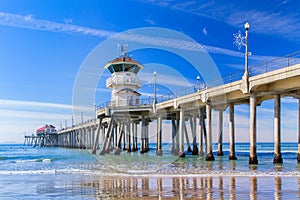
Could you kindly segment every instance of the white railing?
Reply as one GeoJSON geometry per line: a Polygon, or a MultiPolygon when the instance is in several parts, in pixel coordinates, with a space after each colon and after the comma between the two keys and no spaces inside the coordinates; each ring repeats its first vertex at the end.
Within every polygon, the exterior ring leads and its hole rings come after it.
{"type": "Polygon", "coordinates": [[[106,82],[106,87],[111,87],[113,85],[120,85],[124,84],[127,85],[125,84],[132,85],[136,85],[140,87],[141,87],[142,83],[142,81],[136,76],[117,75],[114,75],[114,76],[107,79],[106,82]]]}

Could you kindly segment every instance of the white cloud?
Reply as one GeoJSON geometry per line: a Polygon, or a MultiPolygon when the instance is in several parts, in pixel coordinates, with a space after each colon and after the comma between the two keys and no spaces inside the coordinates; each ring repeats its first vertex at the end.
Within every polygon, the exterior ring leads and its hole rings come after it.
{"type": "MultiPolygon", "coordinates": [[[[110,37],[116,34],[116,32],[107,30],[90,28],[88,27],[70,24],[53,22],[53,21],[35,19],[32,15],[19,15],[8,13],[0,12],[0,25],[36,30],[54,32],[73,33],[85,35],[89,35],[97,37],[106,38],[110,37]]],[[[188,41],[156,37],[141,35],[124,34],[120,37],[125,37],[125,39],[131,40],[138,42],[170,47],[186,50],[193,51],[201,51],[205,50],[209,53],[220,54],[236,57],[244,57],[244,54],[240,52],[222,48],[188,41]]],[[[270,57],[261,56],[257,56],[253,55],[251,59],[264,61],[270,57]]],[[[170,3],[168,0],[164,3],[170,3]]]]}
{"type": "Polygon", "coordinates": [[[298,5],[294,3],[288,3],[287,1],[275,3],[272,1],[266,2],[259,7],[254,7],[250,4],[242,2],[236,3],[237,2],[219,1],[211,1],[207,3],[192,0],[183,2],[169,1],[162,1],[164,2],[150,0],[140,1],[143,2],[150,3],[155,5],[185,12],[196,15],[202,16],[223,22],[235,27],[241,28],[246,21],[249,21],[251,25],[251,31],[261,34],[279,36],[291,40],[300,40],[300,22],[298,19],[299,16],[295,9],[298,5]]]}
{"type": "Polygon", "coordinates": [[[67,18],[65,19],[64,20],[65,24],[72,24],[73,23],[73,19],[67,18]]]}
{"type": "MultiPolygon", "coordinates": [[[[83,107],[73,107],[72,105],[43,102],[24,101],[0,99],[0,142],[7,142],[16,141],[21,142],[23,139],[23,133],[34,133],[37,128],[46,124],[52,124],[59,129],[61,124],[64,128],[66,121],[68,126],[71,126],[72,120],[73,111],[77,109],[83,112],[83,120],[91,119],[92,116],[86,115],[91,108],[83,107]]],[[[73,118],[76,124],[75,117],[73,118]]]]}
{"type": "Polygon", "coordinates": [[[7,108],[8,107],[21,109],[25,108],[29,109],[28,108],[32,109],[33,107],[38,108],[36,107],[42,108],[59,109],[72,109],[72,106],[70,105],[63,104],[59,104],[44,102],[25,101],[15,100],[14,100],[0,99],[0,108],[3,107],[7,108]]]}
{"type": "Polygon", "coordinates": [[[75,33],[100,37],[109,37],[116,33],[115,32],[106,30],[96,29],[86,27],[82,26],[67,24],[59,23],[46,20],[41,20],[33,18],[32,15],[19,15],[8,13],[0,12],[0,25],[17,27],[21,28],[25,28],[35,30],[47,31],[56,32],[75,33]]]}
{"type": "Polygon", "coordinates": [[[148,23],[148,24],[152,26],[158,24],[156,22],[149,17],[147,17],[144,21],[148,23]]]}
{"type": "MultiPolygon", "coordinates": [[[[163,70],[161,70],[159,74],[157,76],[157,84],[165,85],[170,86],[170,85],[174,86],[187,87],[190,85],[189,82],[177,73],[177,74],[174,73],[170,75],[171,74],[164,74],[167,72],[163,70]]],[[[140,72],[139,76],[142,80],[143,81],[147,83],[153,83],[153,73],[149,72],[140,72]]]]}

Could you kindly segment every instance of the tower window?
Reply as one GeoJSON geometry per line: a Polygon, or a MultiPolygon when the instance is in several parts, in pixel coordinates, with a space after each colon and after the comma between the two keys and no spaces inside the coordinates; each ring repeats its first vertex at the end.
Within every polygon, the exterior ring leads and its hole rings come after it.
{"type": "Polygon", "coordinates": [[[108,70],[112,73],[114,73],[115,72],[113,66],[112,65],[108,67],[108,70]]]}

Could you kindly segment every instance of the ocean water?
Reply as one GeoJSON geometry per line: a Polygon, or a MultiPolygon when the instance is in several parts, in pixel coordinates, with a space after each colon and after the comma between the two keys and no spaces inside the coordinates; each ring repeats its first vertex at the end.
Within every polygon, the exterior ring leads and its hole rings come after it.
{"type": "MultiPolygon", "coordinates": [[[[99,152],[94,156],[88,150],[84,150],[50,147],[34,147],[28,146],[4,144],[0,144],[0,199],[141,199],[265,199],[281,199],[285,198],[294,199],[300,199],[300,166],[297,162],[297,143],[282,143],[282,150],[283,164],[273,165],[273,143],[258,143],[258,165],[250,165],[248,163],[249,149],[249,144],[236,143],[236,154],[238,161],[228,161],[229,145],[223,144],[224,156],[220,157],[215,156],[216,161],[208,162],[203,158],[188,153],[184,159],[170,154],[170,144],[163,144],[163,156],[157,157],[155,153],[155,144],[150,145],[151,151],[145,154],[124,152],[119,156],[112,155],[99,156],[99,152]]],[[[216,156],[216,144],[213,152],[216,156]]]]}

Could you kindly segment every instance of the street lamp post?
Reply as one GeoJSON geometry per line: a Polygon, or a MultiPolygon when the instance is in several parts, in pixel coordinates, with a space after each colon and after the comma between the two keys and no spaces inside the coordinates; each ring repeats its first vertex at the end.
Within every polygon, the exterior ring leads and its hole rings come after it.
{"type": "Polygon", "coordinates": [[[249,54],[248,49],[248,31],[250,26],[248,22],[246,22],[244,26],[245,30],[245,41],[246,39],[245,44],[245,75],[247,78],[249,74],[248,71],[248,58],[249,54]]]}
{"type": "Polygon", "coordinates": [[[151,104],[151,97],[149,93],[148,95],[148,102],[150,106],[151,104]]]}
{"type": "Polygon", "coordinates": [[[94,103],[95,115],[95,120],[97,117],[97,105],[98,104],[94,103]]]}
{"type": "Polygon", "coordinates": [[[154,78],[154,104],[158,103],[157,102],[156,95],[156,80],[157,72],[155,71],[153,72],[154,78]]]}
{"type": "Polygon", "coordinates": [[[156,105],[157,101],[156,96],[156,80],[157,72],[155,71],[153,72],[154,78],[154,93],[153,108],[154,112],[156,112],[156,105]]]}
{"type": "Polygon", "coordinates": [[[198,74],[197,78],[198,90],[199,92],[200,90],[200,76],[198,74]]]}

